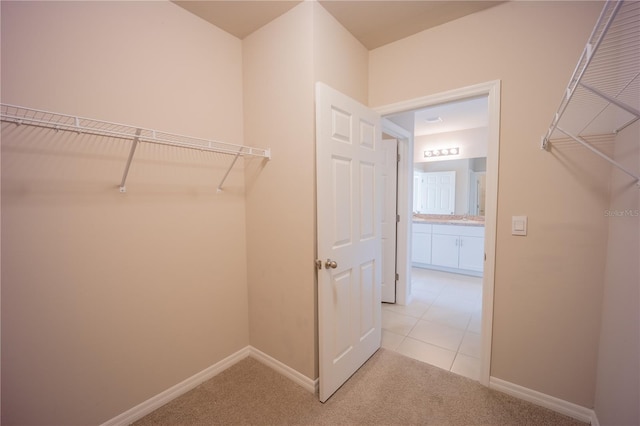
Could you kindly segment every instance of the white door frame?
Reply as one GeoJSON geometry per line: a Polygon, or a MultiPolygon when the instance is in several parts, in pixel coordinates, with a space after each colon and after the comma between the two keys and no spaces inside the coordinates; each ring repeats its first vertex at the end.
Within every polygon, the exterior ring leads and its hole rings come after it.
{"type": "Polygon", "coordinates": [[[398,154],[400,158],[397,167],[397,213],[401,220],[397,224],[396,236],[397,240],[396,249],[396,269],[398,276],[396,283],[396,304],[407,305],[411,300],[411,264],[407,261],[410,257],[411,249],[411,219],[413,208],[413,165],[410,169],[405,165],[408,158],[413,162],[413,133],[408,131],[384,117],[381,120],[382,131],[398,140],[398,154]]]}
{"type": "Polygon", "coordinates": [[[397,235],[397,201],[398,139],[394,137],[389,139],[383,137],[381,143],[384,161],[382,168],[383,180],[382,178],[383,191],[382,204],[382,228],[381,232],[382,242],[382,279],[381,298],[382,302],[391,303],[396,303],[397,271],[397,257],[396,253],[397,235]]]}
{"type": "MultiPolygon", "coordinates": [[[[443,103],[455,101],[477,96],[487,96],[489,116],[486,183],[485,218],[485,262],[483,275],[481,364],[480,381],[485,386],[489,385],[491,358],[493,303],[495,276],[495,256],[496,250],[498,175],[500,115],[500,99],[501,83],[499,79],[487,82],[374,108],[382,116],[411,111],[443,103]]],[[[398,213],[400,217],[397,236],[398,240],[397,262],[400,275],[398,283],[398,304],[408,304],[411,299],[410,283],[411,279],[410,259],[413,173],[413,135],[404,138],[399,137],[400,162],[398,166],[398,213]]],[[[388,125],[391,121],[382,119],[383,132],[391,134],[401,128],[388,125]]]]}

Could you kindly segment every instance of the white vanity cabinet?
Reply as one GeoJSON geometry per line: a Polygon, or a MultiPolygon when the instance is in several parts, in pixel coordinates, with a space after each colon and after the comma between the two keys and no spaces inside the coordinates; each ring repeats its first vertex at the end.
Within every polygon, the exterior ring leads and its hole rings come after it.
{"type": "Polygon", "coordinates": [[[431,262],[433,265],[451,268],[458,268],[459,252],[459,238],[457,235],[441,234],[432,235],[432,243],[435,249],[433,253],[431,262]]]}
{"type": "Polygon", "coordinates": [[[481,272],[483,271],[484,257],[484,226],[434,225],[432,227],[432,233],[431,264],[435,266],[481,272]]]}
{"type": "Polygon", "coordinates": [[[484,237],[468,236],[460,236],[459,257],[459,268],[462,269],[482,272],[484,264],[484,237]]]}
{"type": "Polygon", "coordinates": [[[412,262],[422,264],[430,264],[432,255],[431,253],[432,241],[432,224],[414,223],[412,233],[412,262]]]}

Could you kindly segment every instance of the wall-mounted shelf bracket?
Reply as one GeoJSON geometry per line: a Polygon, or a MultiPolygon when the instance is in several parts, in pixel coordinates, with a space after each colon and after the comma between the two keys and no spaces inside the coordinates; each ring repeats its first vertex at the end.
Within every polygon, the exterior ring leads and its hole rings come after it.
{"type": "Polygon", "coordinates": [[[228,176],[235,164],[241,153],[241,150],[237,152],[237,153],[234,157],[230,165],[217,188],[218,193],[222,192],[222,187],[228,176]]]}
{"type": "MultiPolygon", "coordinates": [[[[631,120],[625,123],[612,132],[617,133],[626,127],[630,125],[639,119],[640,119],[640,110],[637,109],[629,105],[624,102],[620,101],[614,97],[610,96],[591,86],[585,83],[581,82],[580,86],[592,93],[607,101],[608,103],[605,108],[611,104],[612,104],[626,111],[634,117],[631,120]]],[[[640,77],[640,70],[635,76],[623,89],[624,90],[636,80],[640,77]]]]}
{"type": "Polygon", "coordinates": [[[136,131],[136,136],[133,140],[130,150],[129,154],[119,189],[121,193],[126,193],[126,186],[125,186],[131,163],[136,149],[139,142],[139,137],[141,132],[141,128],[136,131]]]}
{"type": "Polygon", "coordinates": [[[636,184],[640,186],[640,176],[629,170],[624,166],[610,157],[600,151],[594,147],[587,141],[583,138],[577,135],[575,135],[565,130],[560,127],[557,127],[557,130],[563,133],[575,141],[588,149],[597,155],[609,162],[620,170],[634,179],[636,184]]]}

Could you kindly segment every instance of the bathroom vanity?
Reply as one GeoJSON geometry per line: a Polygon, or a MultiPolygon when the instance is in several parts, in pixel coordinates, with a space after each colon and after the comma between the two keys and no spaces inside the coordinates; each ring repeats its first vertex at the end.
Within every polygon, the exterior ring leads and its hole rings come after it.
{"type": "Polygon", "coordinates": [[[482,276],[484,260],[484,218],[471,217],[445,216],[416,215],[413,220],[412,243],[412,262],[413,266],[477,276],[482,276]]]}

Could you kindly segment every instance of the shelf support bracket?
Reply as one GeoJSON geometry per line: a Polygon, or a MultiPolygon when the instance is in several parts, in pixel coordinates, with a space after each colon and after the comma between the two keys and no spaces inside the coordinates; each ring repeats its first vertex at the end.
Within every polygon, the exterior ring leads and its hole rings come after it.
{"type": "Polygon", "coordinates": [[[119,189],[121,193],[126,193],[126,181],[129,171],[137,146],[139,142],[139,137],[141,133],[141,129],[138,128],[136,131],[136,135],[132,143],[128,158],[123,175],[119,189]]]}
{"type": "Polygon", "coordinates": [[[629,121],[625,123],[613,131],[616,134],[620,132],[627,127],[634,123],[640,119],[640,117],[636,117],[634,118],[633,118],[629,121]]]}
{"type": "Polygon", "coordinates": [[[581,137],[564,130],[560,127],[556,127],[558,131],[563,133],[572,139],[585,147],[594,153],[607,161],[620,170],[634,179],[636,184],[640,185],[640,176],[634,173],[621,164],[592,146],[586,140],[581,137]]]}
{"type": "Polygon", "coordinates": [[[633,115],[637,118],[640,117],[640,111],[602,92],[597,89],[586,84],[581,81],[580,85],[589,91],[611,103],[628,112],[633,115]]]}
{"type": "Polygon", "coordinates": [[[234,166],[241,153],[243,149],[241,147],[235,155],[228,169],[224,175],[220,183],[217,188],[218,193],[222,192],[222,187],[228,176],[230,172],[234,166]]]}

